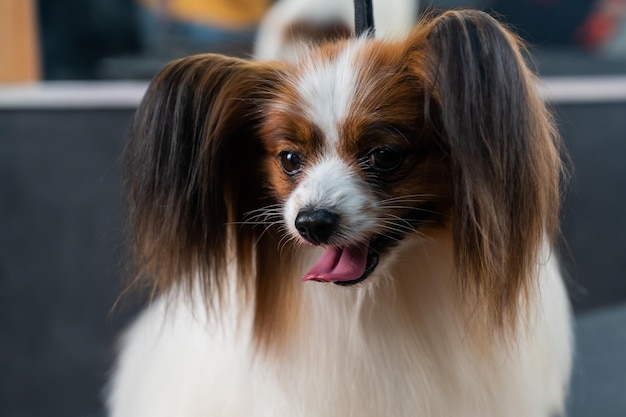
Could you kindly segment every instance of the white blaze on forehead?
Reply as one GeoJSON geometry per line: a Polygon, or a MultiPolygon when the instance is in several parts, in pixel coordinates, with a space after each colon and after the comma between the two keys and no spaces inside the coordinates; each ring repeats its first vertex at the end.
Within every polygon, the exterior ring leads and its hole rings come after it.
{"type": "Polygon", "coordinates": [[[296,89],[302,100],[303,109],[307,118],[320,128],[330,143],[336,143],[339,139],[339,123],[347,117],[356,93],[360,68],[357,58],[358,53],[365,39],[361,38],[347,44],[345,48],[335,57],[330,60],[310,60],[304,64],[304,69],[296,82],[296,89]]]}

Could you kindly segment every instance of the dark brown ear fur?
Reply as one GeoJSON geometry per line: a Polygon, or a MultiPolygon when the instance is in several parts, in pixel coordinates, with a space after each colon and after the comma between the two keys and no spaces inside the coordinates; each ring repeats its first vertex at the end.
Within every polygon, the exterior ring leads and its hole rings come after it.
{"type": "MultiPolygon", "coordinates": [[[[220,281],[230,260],[238,259],[240,284],[247,289],[252,284],[256,265],[254,247],[262,231],[241,223],[246,213],[272,202],[266,195],[263,185],[262,164],[265,151],[256,137],[262,103],[277,83],[278,70],[268,64],[260,64],[218,55],[206,54],[175,61],[162,70],[152,82],[134,118],[130,140],[125,151],[125,183],[137,276],[149,278],[155,293],[160,293],[175,285],[187,290],[198,282],[207,295],[220,292],[220,281]],[[236,241],[236,253],[231,247],[236,241]]],[[[273,239],[272,231],[263,234],[263,239],[273,239]]]]}
{"type": "Polygon", "coordinates": [[[535,79],[526,66],[520,51],[521,42],[493,18],[481,11],[448,11],[415,30],[413,41],[415,61],[413,65],[430,86],[433,123],[439,127],[442,144],[449,154],[454,204],[453,225],[455,256],[463,291],[475,297],[476,302],[483,304],[490,322],[498,325],[515,323],[520,302],[534,280],[542,240],[546,238],[549,245],[558,229],[559,185],[562,172],[559,140],[549,115],[534,86],[535,79]]]}

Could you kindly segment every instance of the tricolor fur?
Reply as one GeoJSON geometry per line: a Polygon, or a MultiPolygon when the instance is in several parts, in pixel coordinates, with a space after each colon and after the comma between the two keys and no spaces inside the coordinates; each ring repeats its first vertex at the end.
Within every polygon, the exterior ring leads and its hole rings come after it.
{"type": "Polygon", "coordinates": [[[402,41],[350,39],[303,51],[295,62],[253,62],[209,54],[190,57],[172,63],[154,79],[136,115],[126,154],[126,184],[138,281],[149,279],[156,299],[124,336],[120,358],[111,384],[108,402],[112,417],[221,415],[226,416],[551,416],[563,411],[571,358],[568,303],[551,245],[558,230],[559,188],[562,175],[559,140],[522,57],[518,39],[487,14],[473,11],[452,11],[423,21],[402,41]]]}

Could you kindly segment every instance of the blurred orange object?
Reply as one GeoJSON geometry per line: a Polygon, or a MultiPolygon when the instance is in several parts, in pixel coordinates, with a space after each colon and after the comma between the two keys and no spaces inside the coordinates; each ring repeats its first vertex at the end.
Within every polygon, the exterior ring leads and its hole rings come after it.
{"type": "Polygon", "coordinates": [[[0,0],[0,83],[31,82],[40,79],[40,63],[37,21],[34,0],[0,0]]]}
{"type": "Polygon", "coordinates": [[[619,31],[620,25],[626,22],[626,0],[598,0],[594,5],[592,11],[585,21],[576,29],[575,36],[579,43],[584,47],[591,49],[600,49],[612,41],[614,37],[619,31]]]}
{"type": "Polygon", "coordinates": [[[271,4],[271,0],[139,0],[139,3],[155,11],[166,14],[168,17],[193,23],[212,25],[220,27],[235,28],[249,27],[257,24],[271,4]]]}

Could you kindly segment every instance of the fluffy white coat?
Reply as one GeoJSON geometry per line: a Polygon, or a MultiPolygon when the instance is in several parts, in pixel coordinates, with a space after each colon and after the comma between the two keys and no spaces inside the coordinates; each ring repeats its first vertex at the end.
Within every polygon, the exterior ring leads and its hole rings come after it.
{"type": "Polygon", "coordinates": [[[567,298],[554,256],[550,256],[539,271],[539,283],[529,308],[535,313],[524,326],[517,345],[495,350],[472,346],[458,302],[449,296],[452,279],[449,241],[442,239],[404,244],[396,253],[395,281],[382,278],[375,287],[341,288],[331,284],[310,283],[306,285],[299,341],[281,357],[269,358],[257,355],[252,347],[250,312],[233,297],[221,307],[219,316],[208,315],[202,300],[173,294],[155,301],[122,337],[123,348],[109,398],[110,417],[161,416],[331,417],[430,416],[501,417],[550,416],[561,412],[570,370],[571,340],[567,298]],[[451,279],[438,282],[424,282],[419,278],[428,275],[451,279]]]}

